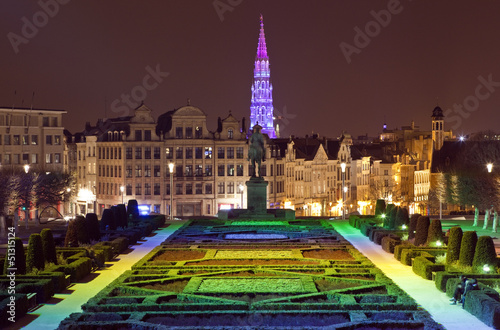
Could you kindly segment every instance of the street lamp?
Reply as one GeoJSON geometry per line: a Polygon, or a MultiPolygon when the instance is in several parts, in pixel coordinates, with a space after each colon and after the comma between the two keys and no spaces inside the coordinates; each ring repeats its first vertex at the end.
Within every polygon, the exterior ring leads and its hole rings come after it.
{"type": "Polygon", "coordinates": [[[243,209],[243,194],[244,188],[243,184],[240,184],[239,187],[240,192],[241,196],[241,200],[240,209],[243,209]]]}
{"type": "Polygon", "coordinates": [[[345,177],[346,163],[344,162],[341,163],[342,177],[342,199],[343,203],[342,208],[342,219],[345,219],[345,194],[347,190],[347,188],[345,185],[345,177]]]}
{"type": "Polygon", "coordinates": [[[124,186],[120,186],[120,190],[122,197],[122,205],[124,202],[124,192],[125,188],[124,186]]]}
{"type": "Polygon", "coordinates": [[[25,173],[28,173],[30,168],[30,165],[29,164],[25,164],[24,167],[25,173]]]}
{"type": "Polygon", "coordinates": [[[174,163],[172,162],[168,164],[170,176],[170,220],[173,220],[173,191],[174,193],[173,181],[174,163]]]}
{"type": "Polygon", "coordinates": [[[489,174],[490,173],[492,172],[493,164],[492,163],[488,163],[486,166],[489,174]]]}

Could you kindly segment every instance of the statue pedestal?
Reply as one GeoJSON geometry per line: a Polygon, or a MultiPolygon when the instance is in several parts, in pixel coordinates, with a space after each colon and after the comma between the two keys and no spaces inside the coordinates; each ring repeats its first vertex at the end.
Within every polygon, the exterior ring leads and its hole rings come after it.
{"type": "Polygon", "coordinates": [[[247,195],[248,215],[267,215],[267,190],[268,182],[262,178],[258,177],[253,177],[248,181],[246,182],[247,190],[247,195]]]}

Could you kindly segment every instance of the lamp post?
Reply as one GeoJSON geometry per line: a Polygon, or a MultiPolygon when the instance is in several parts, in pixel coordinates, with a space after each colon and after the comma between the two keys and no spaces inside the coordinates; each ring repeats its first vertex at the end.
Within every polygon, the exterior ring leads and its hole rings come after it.
{"type": "Polygon", "coordinates": [[[174,192],[173,181],[174,163],[172,162],[168,164],[170,176],[170,220],[173,220],[173,194],[174,192]]]}
{"type": "Polygon", "coordinates": [[[240,192],[241,196],[241,200],[240,209],[243,209],[243,194],[244,188],[243,184],[240,184],[239,187],[240,192]]]}
{"type": "Polygon", "coordinates": [[[493,168],[493,164],[491,163],[489,163],[486,165],[488,173],[491,173],[493,168]]]}
{"type": "Polygon", "coordinates": [[[124,202],[124,192],[125,188],[124,186],[120,186],[120,190],[122,197],[122,205],[124,202]]]}
{"type": "Polygon", "coordinates": [[[343,201],[342,208],[342,219],[345,219],[345,194],[347,189],[346,188],[348,187],[345,187],[345,177],[346,163],[344,162],[341,163],[342,177],[342,203],[343,201]]]}

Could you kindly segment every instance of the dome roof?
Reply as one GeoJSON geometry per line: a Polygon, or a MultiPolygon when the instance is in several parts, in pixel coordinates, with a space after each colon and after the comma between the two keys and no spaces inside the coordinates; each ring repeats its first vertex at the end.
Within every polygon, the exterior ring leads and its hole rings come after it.
{"type": "Polygon", "coordinates": [[[436,106],[433,111],[432,117],[444,117],[442,109],[438,106],[436,106]]]}

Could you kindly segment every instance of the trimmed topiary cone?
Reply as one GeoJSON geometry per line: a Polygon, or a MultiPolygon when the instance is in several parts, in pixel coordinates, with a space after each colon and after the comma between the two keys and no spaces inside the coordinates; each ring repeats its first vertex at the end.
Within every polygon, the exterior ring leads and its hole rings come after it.
{"type": "Polygon", "coordinates": [[[390,210],[389,218],[388,229],[392,229],[390,230],[396,229],[396,219],[397,213],[400,207],[396,206],[390,210]]]}
{"type": "Polygon", "coordinates": [[[394,204],[388,204],[385,211],[385,216],[383,219],[383,227],[385,228],[389,228],[391,220],[390,219],[391,214],[393,207],[394,209],[394,204]]]}
{"type": "Polygon", "coordinates": [[[381,199],[376,200],[375,215],[376,217],[380,217],[383,214],[385,214],[386,206],[385,200],[381,199]]]}
{"type": "Polygon", "coordinates": [[[483,269],[483,266],[488,265],[494,272],[497,267],[497,260],[495,248],[492,238],[489,236],[480,236],[477,241],[472,265],[478,271],[483,269]]]}
{"type": "Polygon", "coordinates": [[[127,208],[127,213],[128,221],[138,220],[139,214],[138,204],[137,200],[132,199],[128,201],[127,208]]]}
{"type": "Polygon", "coordinates": [[[29,238],[27,253],[26,264],[27,271],[30,272],[35,268],[39,270],[43,270],[45,265],[45,256],[44,258],[42,239],[40,234],[31,234],[29,238]]]}
{"type": "Polygon", "coordinates": [[[419,246],[419,245],[423,245],[426,243],[428,235],[428,229],[430,224],[430,220],[429,217],[425,216],[420,216],[417,221],[417,222],[414,245],[419,246]]]}
{"type": "Polygon", "coordinates": [[[99,241],[100,237],[100,233],[99,222],[96,214],[94,213],[87,213],[86,216],[86,226],[88,227],[89,239],[92,241],[99,241]]]}
{"type": "Polygon", "coordinates": [[[45,261],[51,263],[57,264],[57,257],[55,243],[53,238],[52,231],[48,228],[44,228],[40,233],[42,241],[43,251],[45,257],[45,261]]]}
{"type": "Polygon", "coordinates": [[[117,224],[119,227],[126,228],[128,227],[128,220],[126,208],[125,204],[118,204],[117,207],[118,207],[119,219],[117,222],[117,224]]]}
{"type": "Polygon", "coordinates": [[[408,239],[412,239],[415,237],[415,233],[417,225],[418,218],[422,215],[419,214],[413,214],[410,219],[408,231],[408,239]]]}
{"type": "Polygon", "coordinates": [[[432,245],[436,243],[437,241],[441,241],[442,242],[443,237],[442,232],[442,228],[441,221],[439,220],[432,220],[429,227],[428,231],[427,242],[426,240],[427,245],[432,245]]]}
{"type": "Polygon", "coordinates": [[[408,211],[406,208],[399,207],[396,214],[395,223],[395,228],[398,229],[399,229],[404,225],[408,226],[409,222],[409,218],[408,211]]]}
{"type": "Polygon", "coordinates": [[[459,260],[460,253],[460,249],[463,233],[462,229],[461,228],[457,226],[458,227],[452,227],[449,232],[448,245],[446,259],[446,264],[451,264],[458,260],[459,260]]]}
{"type": "Polygon", "coordinates": [[[68,224],[68,228],[66,233],[64,245],[66,247],[77,247],[79,246],[78,241],[77,229],[75,220],[71,220],[68,224]]]}
{"type": "Polygon", "coordinates": [[[77,236],[78,243],[85,244],[91,243],[90,242],[88,228],[85,217],[79,215],[77,216],[76,216],[74,221],[76,226],[77,236]]]}
{"type": "Polygon", "coordinates": [[[4,263],[4,267],[3,274],[9,274],[8,268],[16,268],[15,273],[21,275],[26,273],[26,258],[23,243],[19,237],[15,237],[14,252],[15,259],[10,261],[14,263],[10,264],[7,258],[10,255],[7,255],[4,263]]]}
{"type": "Polygon", "coordinates": [[[110,209],[105,209],[103,212],[100,226],[102,230],[115,230],[116,228],[116,223],[114,215],[112,210],[110,209]]]}
{"type": "Polygon", "coordinates": [[[477,233],[474,231],[465,231],[463,235],[461,243],[459,260],[459,264],[463,266],[472,266],[472,264],[475,252],[475,248],[477,243],[477,233]]]}

